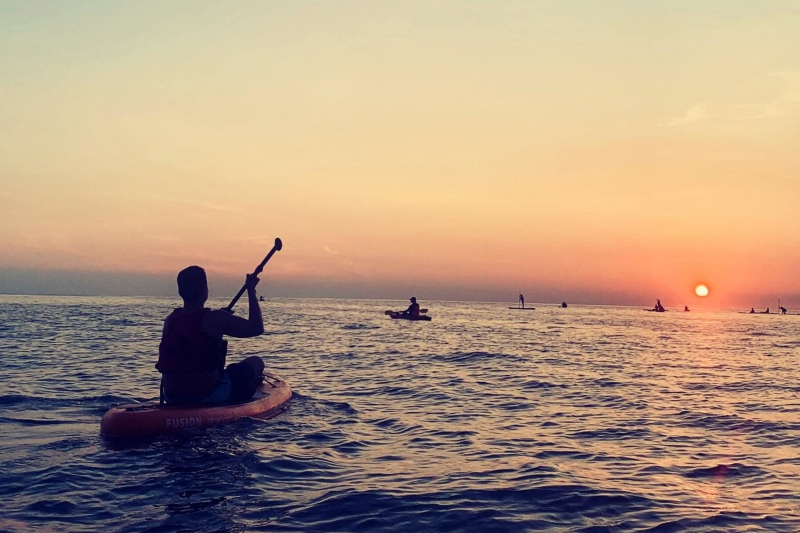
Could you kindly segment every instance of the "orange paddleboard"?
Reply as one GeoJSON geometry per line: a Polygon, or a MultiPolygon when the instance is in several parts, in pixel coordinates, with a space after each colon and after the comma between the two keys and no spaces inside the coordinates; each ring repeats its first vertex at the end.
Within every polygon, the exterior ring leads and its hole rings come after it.
{"type": "Polygon", "coordinates": [[[203,428],[230,423],[242,417],[270,417],[280,412],[288,403],[292,395],[291,386],[284,380],[275,374],[265,373],[265,380],[261,387],[250,400],[238,404],[185,406],[179,405],[161,405],[157,402],[125,405],[113,408],[106,412],[101,421],[101,435],[110,438],[129,438],[146,437],[172,433],[188,428],[203,428]]]}

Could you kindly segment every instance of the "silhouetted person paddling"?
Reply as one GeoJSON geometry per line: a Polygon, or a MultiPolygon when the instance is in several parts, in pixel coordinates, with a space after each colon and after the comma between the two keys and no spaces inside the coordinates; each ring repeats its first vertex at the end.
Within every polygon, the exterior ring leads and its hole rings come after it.
{"type": "Polygon", "coordinates": [[[659,298],[657,301],[654,307],[654,311],[660,312],[664,312],[666,310],[665,309],[661,303],[659,298]]]}
{"type": "Polygon", "coordinates": [[[522,293],[519,293],[519,297],[518,299],[520,307],[524,309],[525,307],[525,302],[524,297],[522,293]]]}
{"type": "Polygon", "coordinates": [[[249,305],[248,319],[238,317],[226,310],[212,310],[204,306],[209,294],[205,270],[198,266],[190,266],[179,273],[177,279],[179,293],[184,303],[183,308],[176,308],[165,320],[156,368],[162,373],[162,401],[171,404],[216,404],[241,401],[251,398],[263,380],[264,363],[260,357],[253,356],[225,367],[227,347],[227,341],[223,340],[224,335],[238,338],[259,337],[264,331],[263,320],[255,289],[259,281],[258,276],[248,275],[245,283],[249,305]]]}
{"type": "Polygon", "coordinates": [[[786,315],[788,310],[784,307],[783,306],[779,307],[780,310],[782,315],[786,315]]]}
{"type": "Polygon", "coordinates": [[[401,313],[404,316],[409,316],[415,318],[420,316],[420,307],[417,302],[415,297],[411,297],[410,300],[411,304],[406,310],[401,313]]]}

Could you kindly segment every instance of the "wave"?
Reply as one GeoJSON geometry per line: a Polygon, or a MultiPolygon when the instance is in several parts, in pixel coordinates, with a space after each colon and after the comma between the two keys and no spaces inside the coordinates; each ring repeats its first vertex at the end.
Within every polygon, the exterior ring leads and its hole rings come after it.
{"type": "Polygon", "coordinates": [[[533,380],[529,380],[522,384],[521,387],[524,390],[532,390],[545,389],[560,388],[564,389],[569,387],[567,385],[558,383],[553,383],[545,381],[533,380]]]}
{"type": "Polygon", "coordinates": [[[572,433],[570,437],[575,439],[599,441],[634,440],[648,440],[660,438],[661,435],[647,428],[623,427],[615,427],[611,428],[606,428],[595,430],[585,430],[572,433]]]}
{"type": "Polygon", "coordinates": [[[82,407],[103,406],[110,406],[123,403],[136,403],[140,401],[151,401],[147,399],[139,400],[132,400],[129,396],[107,395],[89,396],[77,398],[60,398],[33,396],[18,394],[0,395],[0,406],[14,406],[19,405],[34,408],[82,407]]]}
{"type": "Polygon", "coordinates": [[[0,416],[0,423],[5,423],[16,424],[24,426],[33,426],[56,425],[75,423],[74,421],[68,420],[58,420],[43,418],[40,419],[24,418],[6,417],[0,416]]]}
{"type": "Polygon", "coordinates": [[[733,463],[731,464],[721,464],[711,467],[698,468],[690,470],[684,473],[684,476],[691,479],[696,478],[722,478],[745,477],[760,477],[766,474],[765,470],[758,467],[745,465],[740,463],[733,463]]]}
{"type": "Polygon", "coordinates": [[[531,488],[501,488],[456,490],[447,486],[448,479],[442,479],[443,486],[441,491],[418,494],[406,494],[377,490],[333,490],[311,501],[305,506],[290,513],[276,524],[277,527],[294,526],[306,531],[443,531],[485,532],[490,531],[562,530],[566,527],[587,526],[586,522],[601,517],[618,515],[622,508],[628,513],[640,513],[650,511],[657,503],[634,493],[597,490],[583,485],[552,484],[531,488]]]}
{"type": "Polygon", "coordinates": [[[800,431],[800,423],[764,420],[749,418],[734,414],[714,414],[698,412],[682,411],[677,415],[677,425],[681,427],[706,428],[716,431],[737,432],[746,432],[750,434],[762,434],[775,437],[782,432],[789,433],[800,431]]]}
{"type": "Polygon", "coordinates": [[[340,402],[316,398],[293,391],[292,398],[292,403],[298,405],[294,406],[302,410],[323,411],[333,411],[352,416],[358,415],[358,410],[353,407],[349,402],[340,402]]]}
{"type": "Polygon", "coordinates": [[[494,353],[479,351],[474,352],[456,352],[445,355],[436,355],[431,358],[435,360],[439,360],[451,363],[472,363],[498,359],[511,360],[518,360],[523,359],[517,355],[498,353],[494,353]]]}
{"type": "Polygon", "coordinates": [[[722,512],[705,517],[675,519],[662,522],[655,526],[638,530],[641,533],[680,533],[690,531],[707,532],[726,531],[789,531],[780,526],[781,521],[772,516],[760,514],[754,515],[741,512],[722,512]]]}

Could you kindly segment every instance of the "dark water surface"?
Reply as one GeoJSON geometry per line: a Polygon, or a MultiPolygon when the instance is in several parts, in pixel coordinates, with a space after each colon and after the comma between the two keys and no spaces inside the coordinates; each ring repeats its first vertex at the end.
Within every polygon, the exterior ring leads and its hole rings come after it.
{"type": "Polygon", "coordinates": [[[272,420],[246,419],[232,425],[150,441],[133,447],[113,447],[99,436],[99,418],[112,404],[156,398],[159,376],[153,368],[163,319],[177,302],[167,299],[34,297],[0,296],[0,531],[133,531],[137,532],[362,531],[787,532],[800,532],[800,316],[754,316],[731,313],[646,313],[636,308],[546,307],[523,313],[507,310],[504,304],[422,302],[435,318],[429,323],[392,322],[381,312],[402,302],[319,300],[282,300],[262,304],[270,336],[231,342],[229,360],[260,353],[296,390],[290,408],[272,420]]]}

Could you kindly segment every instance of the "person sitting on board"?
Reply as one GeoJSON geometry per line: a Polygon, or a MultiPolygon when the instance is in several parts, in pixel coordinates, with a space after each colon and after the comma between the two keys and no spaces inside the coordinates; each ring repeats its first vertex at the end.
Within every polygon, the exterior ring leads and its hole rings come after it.
{"type": "Polygon", "coordinates": [[[165,320],[156,368],[162,374],[161,391],[162,401],[169,404],[215,404],[243,401],[252,397],[263,380],[264,363],[259,356],[250,356],[240,362],[225,366],[227,341],[223,340],[224,335],[239,338],[247,338],[261,335],[264,331],[263,320],[255,289],[259,281],[257,276],[248,275],[245,282],[249,304],[248,319],[241,318],[224,309],[214,310],[204,307],[209,292],[205,270],[198,266],[190,266],[179,273],[177,279],[178,291],[184,302],[183,308],[176,308],[165,320]]]}
{"type": "Polygon", "coordinates": [[[764,314],[770,314],[770,309],[768,306],[765,311],[761,313],[764,314]]]}
{"type": "Polygon", "coordinates": [[[753,314],[755,313],[755,311],[753,307],[751,307],[750,313],[753,314]]]}
{"type": "Polygon", "coordinates": [[[785,307],[781,306],[779,308],[781,312],[781,314],[786,315],[787,313],[787,309],[785,307]]]}
{"type": "Polygon", "coordinates": [[[409,316],[413,318],[416,318],[420,316],[420,307],[417,302],[415,297],[411,297],[410,300],[411,304],[406,310],[401,313],[404,316],[409,316]]]}
{"type": "Polygon", "coordinates": [[[657,299],[656,306],[655,304],[654,310],[658,312],[664,312],[665,310],[660,301],[660,299],[657,299]]]}
{"type": "Polygon", "coordinates": [[[688,305],[685,305],[685,307],[684,311],[687,312],[691,310],[689,308],[688,305]]]}
{"type": "Polygon", "coordinates": [[[525,302],[523,294],[520,291],[519,295],[519,299],[518,297],[520,307],[524,309],[525,307],[525,302]]]}

